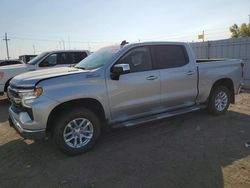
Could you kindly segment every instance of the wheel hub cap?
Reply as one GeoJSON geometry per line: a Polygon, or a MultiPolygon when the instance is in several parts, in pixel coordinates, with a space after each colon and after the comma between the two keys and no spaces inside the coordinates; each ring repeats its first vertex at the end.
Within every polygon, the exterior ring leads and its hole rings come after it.
{"type": "Polygon", "coordinates": [[[85,118],[76,118],[71,121],[65,126],[63,134],[64,142],[69,146],[73,148],[79,148],[84,146],[89,143],[93,136],[93,131],[94,131],[92,123],[87,119],[85,118]]]}
{"type": "Polygon", "coordinates": [[[228,98],[227,94],[223,91],[219,92],[216,96],[215,101],[215,108],[219,111],[223,111],[227,106],[228,102],[228,98]]]}

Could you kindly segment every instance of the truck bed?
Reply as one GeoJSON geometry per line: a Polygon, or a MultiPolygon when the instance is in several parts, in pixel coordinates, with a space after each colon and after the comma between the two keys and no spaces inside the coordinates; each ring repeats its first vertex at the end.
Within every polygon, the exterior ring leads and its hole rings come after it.
{"type": "Polygon", "coordinates": [[[233,59],[204,59],[200,60],[200,59],[196,61],[198,66],[199,72],[199,82],[198,80],[199,95],[197,99],[198,102],[203,101],[205,101],[208,96],[213,85],[216,81],[222,78],[228,78],[232,80],[234,84],[234,89],[235,93],[237,92],[239,88],[238,88],[242,80],[241,60],[233,59]]]}

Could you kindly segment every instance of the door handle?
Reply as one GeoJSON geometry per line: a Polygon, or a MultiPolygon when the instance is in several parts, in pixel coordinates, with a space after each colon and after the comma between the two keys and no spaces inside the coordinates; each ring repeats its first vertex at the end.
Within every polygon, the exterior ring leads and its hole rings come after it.
{"type": "Polygon", "coordinates": [[[194,73],[194,71],[189,71],[185,74],[189,75],[193,75],[194,73]]]}
{"type": "Polygon", "coordinates": [[[145,79],[150,80],[154,80],[159,78],[156,76],[149,76],[145,79]]]}

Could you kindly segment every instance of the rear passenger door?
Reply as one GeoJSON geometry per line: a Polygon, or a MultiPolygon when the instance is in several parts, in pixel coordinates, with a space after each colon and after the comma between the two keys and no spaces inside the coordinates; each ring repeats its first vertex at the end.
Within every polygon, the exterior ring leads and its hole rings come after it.
{"type": "Polygon", "coordinates": [[[194,62],[190,62],[186,49],[183,45],[156,45],[151,47],[152,54],[157,67],[156,68],[160,71],[161,83],[161,103],[163,111],[170,110],[190,106],[195,104],[195,100],[197,93],[197,72],[196,67],[194,62]]]}
{"type": "Polygon", "coordinates": [[[134,119],[158,112],[160,104],[160,89],[159,70],[153,70],[153,65],[152,63],[150,51],[148,47],[138,47],[130,50],[121,57],[115,64],[130,64],[130,73],[120,75],[119,80],[114,80],[108,77],[107,82],[110,108],[112,121],[116,122],[134,119]]]}

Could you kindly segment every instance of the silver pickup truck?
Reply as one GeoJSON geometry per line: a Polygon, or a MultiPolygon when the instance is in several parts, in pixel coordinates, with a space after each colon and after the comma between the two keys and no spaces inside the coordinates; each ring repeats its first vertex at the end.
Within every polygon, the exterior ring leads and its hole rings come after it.
{"type": "Polygon", "coordinates": [[[45,137],[46,133],[51,133],[52,137],[61,150],[69,154],[76,154],[84,152],[93,147],[104,127],[132,126],[137,124],[177,115],[205,108],[214,115],[219,115],[226,112],[230,103],[235,103],[235,95],[241,89],[243,65],[240,60],[196,60],[189,44],[176,42],[148,42],[144,43],[129,44],[122,46],[114,46],[101,49],[80,62],[74,67],[57,68],[26,73],[16,76],[11,80],[8,92],[13,105],[9,108],[10,124],[25,138],[37,139],[45,137]]]}

